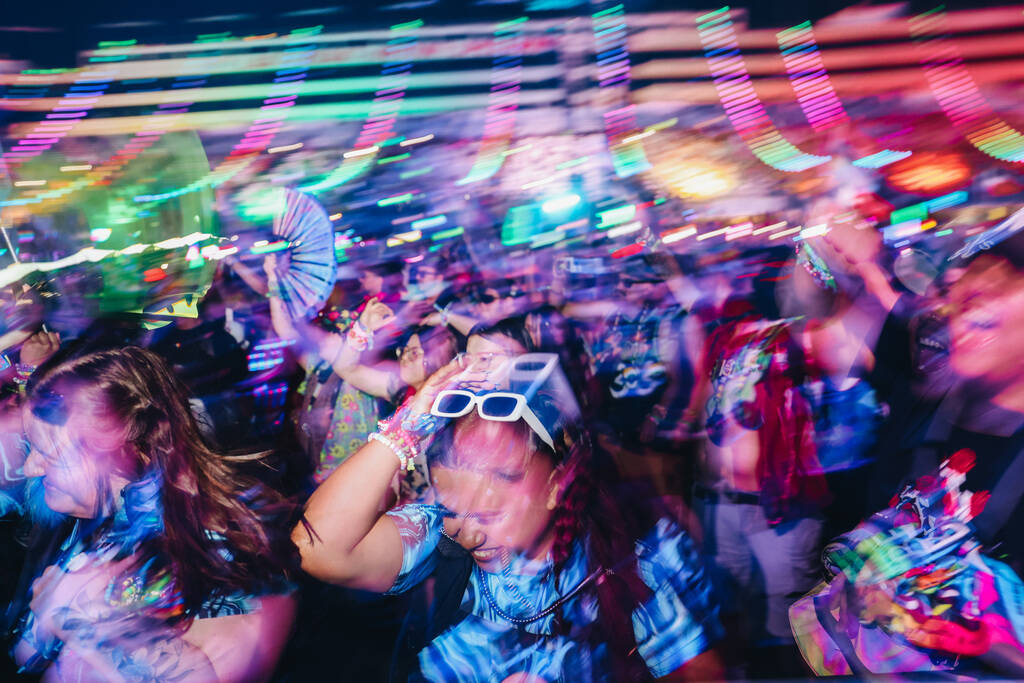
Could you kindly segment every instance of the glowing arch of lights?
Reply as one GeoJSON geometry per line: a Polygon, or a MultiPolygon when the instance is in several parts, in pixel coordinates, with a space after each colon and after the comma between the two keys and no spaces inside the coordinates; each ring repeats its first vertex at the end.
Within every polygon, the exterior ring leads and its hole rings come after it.
{"type": "MultiPolygon", "coordinates": [[[[614,92],[614,87],[626,91],[620,101],[628,96],[631,74],[630,57],[628,47],[628,28],[623,4],[617,4],[594,13],[592,17],[597,73],[600,89],[605,92],[614,92]]],[[[646,157],[641,139],[634,136],[636,125],[635,106],[630,104],[607,112],[603,115],[605,134],[616,174],[620,177],[627,177],[651,168],[650,164],[646,157]]]]}
{"type": "Polygon", "coordinates": [[[831,160],[831,156],[805,153],[787,140],[772,122],[754,89],[742,58],[733,26],[729,6],[697,17],[697,29],[718,94],[733,127],[758,159],[777,170],[792,172],[807,170],[831,160]]]}
{"type": "MultiPolygon", "coordinates": [[[[809,20],[777,33],[777,40],[790,82],[797,97],[798,103],[808,122],[815,131],[824,131],[851,120],[848,113],[836,94],[824,64],[809,20]]],[[[911,156],[911,151],[884,149],[853,161],[853,165],[865,168],[878,168],[911,156]]]]}
{"type": "Polygon", "coordinates": [[[1014,163],[1024,162],[1024,135],[1000,118],[981,94],[976,83],[969,73],[959,50],[950,37],[946,24],[946,11],[940,7],[909,18],[910,33],[920,53],[921,63],[931,90],[954,128],[982,153],[999,160],[1014,163]]]}

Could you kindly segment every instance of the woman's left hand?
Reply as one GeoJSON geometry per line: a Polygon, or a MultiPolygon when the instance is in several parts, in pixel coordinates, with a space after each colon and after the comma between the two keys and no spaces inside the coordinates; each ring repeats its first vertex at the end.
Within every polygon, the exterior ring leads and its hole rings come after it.
{"type": "Polygon", "coordinates": [[[60,346],[60,336],[58,332],[51,332],[39,330],[27,339],[21,347],[20,358],[22,364],[34,367],[41,365],[58,351],[60,346]]]}

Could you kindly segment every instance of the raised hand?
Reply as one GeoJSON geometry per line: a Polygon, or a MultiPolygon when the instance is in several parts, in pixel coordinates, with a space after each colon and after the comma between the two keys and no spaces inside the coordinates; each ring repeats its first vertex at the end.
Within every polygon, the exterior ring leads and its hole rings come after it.
{"type": "Polygon", "coordinates": [[[390,307],[374,298],[372,298],[367,303],[359,319],[360,324],[369,332],[373,333],[384,327],[395,320],[395,315],[390,307]]]}
{"type": "Polygon", "coordinates": [[[25,341],[21,348],[20,360],[23,365],[37,367],[50,358],[60,348],[60,336],[58,332],[50,332],[41,330],[36,332],[25,341]]]}

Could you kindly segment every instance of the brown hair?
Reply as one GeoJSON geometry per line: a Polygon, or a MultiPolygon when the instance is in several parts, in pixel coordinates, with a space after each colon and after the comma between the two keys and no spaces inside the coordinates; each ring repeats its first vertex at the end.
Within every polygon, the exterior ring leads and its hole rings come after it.
{"type": "Polygon", "coordinates": [[[297,509],[285,499],[238,469],[243,462],[256,460],[259,456],[227,456],[213,451],[203,438],[189,404],[187,390],[156,353],[136,347],[91,352],[41,368],[30,389],[28,399],[34,414],[45,421],[60,424],[72,410],[87,410],[97,428],[116,424],[117,436],[135,471],[126,473],[140,479],[145,473],[159,472],[163,523],[161,532],[143,540],[139,548],[140,561],[156,558],[172,575],[185,603],[184,617],[190,620],[209,599],[238,591],[259,592],[281,579],[295,563],[296,551],[286,532],[297,509]],[[276,526],[264,523],[277,518],[276,526]]]}

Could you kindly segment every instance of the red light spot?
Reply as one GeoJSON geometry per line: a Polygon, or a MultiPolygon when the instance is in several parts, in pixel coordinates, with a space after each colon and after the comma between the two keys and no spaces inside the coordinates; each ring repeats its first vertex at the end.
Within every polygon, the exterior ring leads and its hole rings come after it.
{"type": "Polygon", "coordinates": [[[616,250],[611,253],[612,258],[625,258],[640,253],[644,247],[644,243],[638,242],[616,250]]]}

